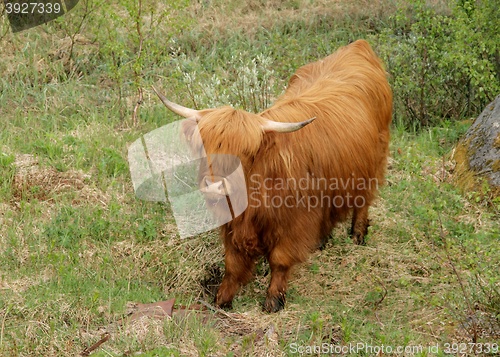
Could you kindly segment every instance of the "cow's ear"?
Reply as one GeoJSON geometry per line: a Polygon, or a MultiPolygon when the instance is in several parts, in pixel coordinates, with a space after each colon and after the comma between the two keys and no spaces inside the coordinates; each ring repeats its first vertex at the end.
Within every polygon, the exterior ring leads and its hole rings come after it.
{"type": "Polygon", "coordinates": [[[193,138],[193,136],[198,129],[197,126],[197,122],[194,118],[190,118],[182,121],[181,128],[183,137],[185,138],[187,142],[192,142],[193,138]]]}
{"type": "Polygon", "coordinates": [[[278,122],[267,119],[264,119],[264,123],[262,125],[262,130],[265,132],[274,132],[287,133],[296,131],[301,129],[316,119],[316,116],[307,120],[300,122],[278,122]]]}

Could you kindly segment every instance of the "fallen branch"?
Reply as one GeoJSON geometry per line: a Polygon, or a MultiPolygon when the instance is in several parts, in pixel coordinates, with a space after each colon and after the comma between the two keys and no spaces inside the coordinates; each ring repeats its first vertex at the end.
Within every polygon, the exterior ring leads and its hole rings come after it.
{"type": "Polygon", "coordinates": [[[110,336],[111,335],[107,332],[105,332],[102,336],[102,337],[98,342],[91,346],[86,348],[82,351],[80,355],[83,356],[89,356],[92,352],[98,348],[104,343],[109,340],[110,336]]]}

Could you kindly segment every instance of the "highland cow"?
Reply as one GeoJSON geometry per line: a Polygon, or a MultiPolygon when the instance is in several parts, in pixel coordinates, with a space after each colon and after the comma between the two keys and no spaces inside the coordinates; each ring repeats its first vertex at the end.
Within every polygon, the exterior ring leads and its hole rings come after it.
{"type": "MultiPolygon", "coordinates": [[[[363,244],[368,228],[368,211],[384,178],[387,162],[392,106],[392,94],[381,62],[366,41],[360,40],[340,49],[326,58],[299,68],[291,78],[284,94],[269,108],[258,114],[251,113],[229,107],[201,110],[190,109],[171,102],[155,90],[164,104],[172,111],[189,119],[184,126],[184,133],[195,151],[203,146],[208,156],[215,154],[237,155],[243,168],[246,187],[235,194],[246,195],[248,206],[244,212],[220,228],[225,251],[225,275],[215,298],[216,306],[230,308],[237,290],[253,277],[256,260],[263,255],[270,264],[271,278],[263,308],[266,312],[276,312],[284,307],[288,279],[293,266],[306,260],[309,254],[323,244],[336,224],[352,216],[351,234],[355,244],[363,244]]],[[[224,159],[215,159],[200,166],[200,188],[208,190],[215,182],[224,183],[224,174],[228,169],[224,159]]],[[[220,194],[232,189],[228,182],[220,194]]]]}

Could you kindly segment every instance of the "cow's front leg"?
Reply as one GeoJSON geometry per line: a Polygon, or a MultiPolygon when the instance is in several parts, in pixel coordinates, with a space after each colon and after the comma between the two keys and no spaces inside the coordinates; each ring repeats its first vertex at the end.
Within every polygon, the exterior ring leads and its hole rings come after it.
{"type": "Polygon", "coordinates": [[[271,271],[271,280],[267,292],[266,299],[263,306],[263,310],[270,313],[276,312],[284,308],[286,299],[287,284],[291,269],[292,266],[300,261],[299,257],[293,256],[296,251],[289,249],[292,247],[280,245],[282,246],[277,246],[268,254],[267,258],[269,262],[271,271]]]}
{"type": "Polygon", "coordinates": [[[316,248],[317,244],[317,238],[320,234],[319,229],[312,229],[304,222],[308,222],[313,227],[319,227],[319,222],[311,222],[310,218],[304,215],[301,222],[300,217],[295,221],[296,225],[290,226],[290,232],[285,232],[285,236],[275,240],[279,243],[273,247],[266,257],[270,265],[271,273],[271,280],[267,292],[266,298],[262,309],[267,312],[273,313],[283,309],[285,305],[288,280],[293,266],[306,260],[310,252],[316,248]],[[302,239],[293,236],[297,231],[302,239]],[[300,230],[300,227],[308,227],[305,229],[300,230]]]}
{"type": "Polygon", "coordinates": [[[269,313],[279,312],[278,311],[284,308],[286,300],[287,283],[290,272],[291,267],[278,264],[272,264],[270,261],[271,271],[271,281],[269,287],[267,291],[266,299],[263,306],[263,310],[269,313]]]}
{"type": "Polygon", "coordinates": [[[252,279],[255,263],[255,259],[244,252],[238,251],[231,245],[225,247],[225,275],[216,295],[215,302],[216,306],[225,309],[231,309],[233,299],[239,288],[247,283],[252,279]]]}

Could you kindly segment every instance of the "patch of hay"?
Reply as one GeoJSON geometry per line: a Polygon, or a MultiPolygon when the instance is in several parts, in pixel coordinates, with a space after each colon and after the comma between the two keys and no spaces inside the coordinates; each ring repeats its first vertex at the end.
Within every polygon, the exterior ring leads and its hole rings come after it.
{"type": "Polygon", "coordinates": [[[311,23],[325,21],[329,19],[337,20],[343,16],[350,18],[358,18],[366,16],[377,16],[392,10],[394,5],[387,1],[375,2],[363,0],[359,0],[352,2],[345,2],[334,0],[325,0],[312,2],[304,0],[300,0],[292,2],[285,2],[276,0],[266,1],[253,0],[242,2],[228,3],[222,2],[208,6],[202,2],[195,2],[190,5],[190,12],[195,14],[198,31],[205,33],[222,32],[229,28],[233,30],[244,30],[247,35],[254,35],[260,27],[271,28],[278,22],[282,24],[284,19],[288,21],[301,21],[305,19],[311,23]]]}
{"type": "Polygon", "coordinates": [[[16,155],[15,165],[16,169],[12,185],[13,200],[17,203],[22,200],[34,200],[53,202],[54,196],[63,193],[71,192],[75,194],[73,198],[73,204],[78,204],[84,202],[89,202],[100,203],[105,206],[109,200],[108,195],[95,188],[91,187],[91,176],[80,171],[70,170],[61,173],[52,167],[46,167],[40,166],[38,160],[34,155],[28,154],[16,155]]]}
{"type": "Polygon", "coordinates": [[[39,276],[35,277],[36,276],[30,277],[23,277],[16,279],[12,279],[10,280],[5,277],[0,278],[0,292],[4,290],[6,291],[10,291],[16,294],[19,294],[36,285],[38,285],[48,281],[51,277],[50,272],[46,271],[39,276]]]}

